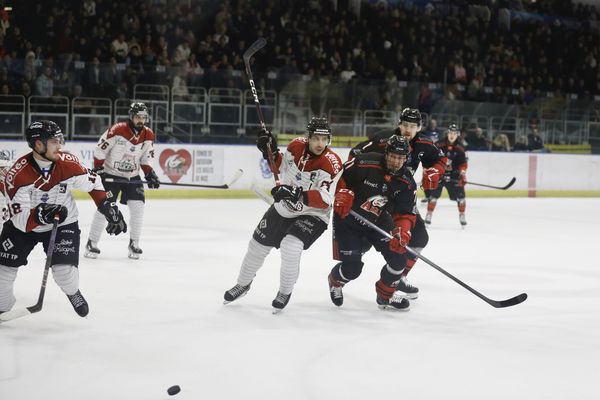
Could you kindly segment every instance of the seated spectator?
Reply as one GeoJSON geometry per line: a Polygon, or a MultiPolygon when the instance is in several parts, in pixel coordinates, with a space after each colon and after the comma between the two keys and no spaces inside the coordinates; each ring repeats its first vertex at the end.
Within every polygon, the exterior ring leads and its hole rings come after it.
{"type": "Polygon", "coordinates": [[[527,137],[529,145],[529,150],[533,152],[547,152],[547,149],[545,149],[543,140],[539,131],[538,126],[537,119],[532,119],[529,124],[530,132],[527,137]]]}
{"type": "Polygon", "coordinates": [[[529,150],[528,142],[527,137],[526,135],[519,135],[512,150],[514,152],[528,152],[529,150]]]}
{"type": "Polygon", "coordinates": [[[487,138],[483,134],[482,128],[476,127],[474,132],[469,134],[466,139],[467,146],[467,150],[472,151],[489,151],[489,142],[487,138]]]}
{"type": "Polygon", "coordinates": [[[499,133],[501,134],[496,135],[492,142],[491,151],[504,152],[509,152],[511,151],[510,142],[508,136],[505,134],[499,133]]]}
{"type": "Polygon", "coordinates": [[[50,67],[46,66],[43,70],[43,72],[36,80],[36,94],[40,96],[51,97],[54,93],[54,83],[52,75],[52,71],[50,67]]]}
{"type": "Polygon", "coordinates": [[[431,119],[430,122],[429,126],[423,133],[424,136],[429,138],[434,142],[432,143],[437,143],[439,140],[441,133],[437,126],[437,122],[435,119],[431,119]]]}

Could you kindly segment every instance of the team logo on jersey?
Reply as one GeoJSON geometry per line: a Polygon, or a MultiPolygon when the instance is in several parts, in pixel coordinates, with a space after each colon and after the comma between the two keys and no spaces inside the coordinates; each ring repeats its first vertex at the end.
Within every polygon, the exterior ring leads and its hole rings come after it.
{"type": "Polygon", "coordinates": [[[296,179],[297,181],[301,181],[302,177],[301,171],[300,173],[299,171],[296,175],[296,179]]]}
{"type": "Polygon", "coordinates": [[[183,148],[176,151],[172,149],[164,149],[159,157],[159,163],[164,173],[173,183],[177,183],[181,178],[182,176],[186,175],[192,163],[192,158],[189,152],[183,148]]]}
{"type": "Polygon", "coordinates": [[[8,237],[2,244],[2,248],[5,250],[3,251],[7,251],[13,248],[14,246],[14,244],[12,242],[8,237]]]}
{"type": "Polygon", "coordinates": [[[46,203],[48,202],[49,198],[49,197],[48,193],[44,193],[41,197],[40,200],[41,202],[46,203]]]}

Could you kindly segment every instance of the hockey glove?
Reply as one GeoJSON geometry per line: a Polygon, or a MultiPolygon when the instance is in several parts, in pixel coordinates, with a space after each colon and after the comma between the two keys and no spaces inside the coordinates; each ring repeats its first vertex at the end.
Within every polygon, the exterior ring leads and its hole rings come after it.
{"type": "Polygon", "coordinates": [[[103,214],[108,222],[106,229],[107,233],[113,235],[117,235],[123,232],[127,232],[127,226],[125,222],[122,214],[118,208],[115,202],[111,202],[108,200],[104,200],[97,209],[102,214],[103,214]]]}
{"type": "Polygon", "coordinates": [[[40,225],[52,224],[56,214],[59,218],[58,222],[61,223],[65,221],[67,217],[68,213],[67,207],[58,204],[54,204],[42,203],[35,207],[34,212],[34,218],[37,224],[40,225]]]}
{"type": "Polygon", "coordinates": [[[278,152],[277,141],[268,130],[264,129],[259,132],[257,143],[257,147],[262,153],[264,159],[268,159],[268,149],[270,148],[272,154],[276,154],[278,152]]]}
{"type": "Polygon", "coordinates": [[[158,189],[160,186],[160,182],[156,173],[152,170],[144,176],[148,187],[150,189],[158,189]]]}
{"type": "Polygon", "coordinates": [[[428,190],[432,190],[437,189],[441,175],[440,171],[435,168],[428,168],[423,171],[422,184],[423,189],[428,190]]]}
{"type": "Polygon", "coordinates": [[[400,254],[405,254],[406,250],[405,246],[408,244],[411,238],[411,232],[407,230],[403,230],[399,227],[396,227],[392,232],[393,237],[390,241],[389,246],[390,250],[400,254]]]}
{"type": "Polygon", "coordinates": [[[279,202],[283,200],[287,200],[291,202],[295,203],[299,201],[302,195],[302,187],[299,187],[287,185],[279,185],[281,186],[276,186],[272,188],[271,193],[275,202],[279,202]]]}
{"type": "Polygon", "coordinates": [[[467,178],[466,177],[466,171],[462,170],[460,173],[458,181],[458,183],[457,183],[459,187],[464,187],[466,183],[467,178]]]}
{"type": "Polygon", "coordinates": [[[97,175],[103,180],[104,179],[106,174],[105,170],[103,166],[93,167],[92,172],[93,172],[97,175]]]}
{"type": "Polygon", "coordinates": [[[342,219],[347,217],[352,207],[353,201],[355,196],[353,191],[349,189],[343,189],[339,190],[336,194],[334,200],[334,212],[338,214],[342,219]]]}

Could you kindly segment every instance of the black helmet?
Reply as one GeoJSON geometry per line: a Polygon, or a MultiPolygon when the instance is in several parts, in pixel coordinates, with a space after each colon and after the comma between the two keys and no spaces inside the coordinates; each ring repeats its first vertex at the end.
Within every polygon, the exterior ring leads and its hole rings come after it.
{"type": "Polygon", "coordinates": [[[315,135],[323,135],[328,137],[328,146],[331,142],[331,138],[332,134],[330,127],[326,118],[324,117],[312,117],[310,121],[307,126],[306,137],[308,139],[315,135]]]}
{"type": "Polygon", "coordinates": [[[401,135],[392,135],[388,140],[385,149],[385,153],[393,153],[407,156],[410,152],[409,145],[405,137],[401,135]]]}
{"type": "Polygon", "coordinates": [[[47,140],[51,138],[57,138],[64,142],[64,137],[61,129],[55,122],[47,120],[33,121],[26,129],[25,138],[28,143],[29,147],[33,149],[35,146],[35,141],[39,139],[42,143],[46,144],[47,140]]]}
{"type": "Polygon", "coordinates": [[[149,116],[148,109],[148,108],[144,103],[140,102],[134,102],[130,104],[129,113],[129,118],[133,121],[133,117],[137,115],[146,117],[147,120],[149,116]]]}
{"type": "Polygon", "coordinates": [[[448,132],[452,131],[456,131],[459,135],[460,134],[460,130],[457,124],[456,124],[453,123],[448,126],[448,132]]]}
{"type": "Polygon", "coordinates": [[[422,124],[422,117],[420,112],[418,109],[410,108],[406,108],[402,110],[400,117],[399,123],[406,122],[418,124],[419,130],[422,124]]]}

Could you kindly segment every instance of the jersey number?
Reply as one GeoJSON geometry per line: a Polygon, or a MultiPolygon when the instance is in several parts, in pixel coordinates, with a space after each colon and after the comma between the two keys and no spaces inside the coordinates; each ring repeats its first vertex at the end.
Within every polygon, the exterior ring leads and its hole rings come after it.
{"type": "Polygon", "coordinates": [[[103,139],[101,139],[101,141],[98,145],[102,150],[106,150],[109,146],[109,143],[103,139]]]}

